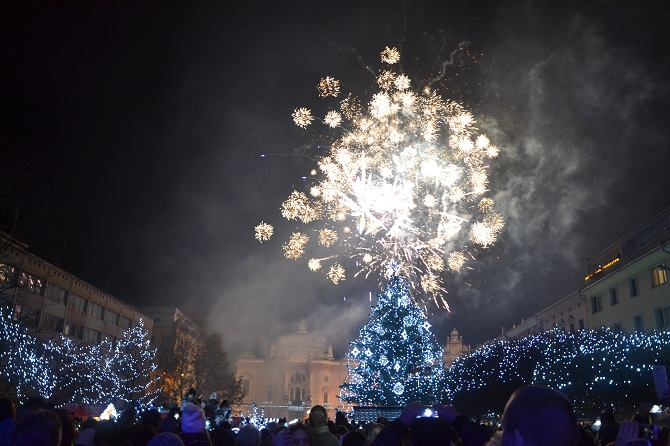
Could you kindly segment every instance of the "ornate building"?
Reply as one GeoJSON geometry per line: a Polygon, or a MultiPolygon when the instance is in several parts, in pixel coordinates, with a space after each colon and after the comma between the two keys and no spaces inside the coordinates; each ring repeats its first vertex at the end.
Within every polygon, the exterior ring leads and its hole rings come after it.
{"type": "Polygon", "coordinates": [[[295,333],[282,337],[273,345],[267,358],[259,357],[248,351],[237,360],[236,367],[237,377],[242,379],[245,393],[244,403],[240,408],[242,417],[252,413],[254,404],[263,409],[266,417],[273,418],[304,419],[307,415],[307,411],[315,404],[323,405],[328,410],[331,419],[335,420],[335,410],[339,405],[339,387],[344,381],[348,373],[346,360],[337,360],[333,357],[332,346],[328,344],[324,337],[309,333],[306,325],[301,324],[295,333]]]}
{"type": "Polygon", "coordinates": [[[454,328],[449,336],[446,340],[443,356],[444,364],[445,369],[449,369],[456,358],[467,355],[473,352],[469,345],[465,345],[461,336],[459,336],[459,332],[454,328]]]}

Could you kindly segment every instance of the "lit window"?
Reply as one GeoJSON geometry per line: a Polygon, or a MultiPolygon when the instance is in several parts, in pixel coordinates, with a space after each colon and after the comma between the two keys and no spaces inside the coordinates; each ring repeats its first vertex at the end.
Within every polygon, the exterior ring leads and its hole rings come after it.
{"type": "Polygon", "coordinates": [[[17,271],[15,267],[5,264],[0,264],[0,282],[13,283],[16,279],[16,275],[17,271]]]}
{"type": "Polygon", "coordinates": [[[664,265],[660,265],[652,270],[652,283],[654,287],[664,284],[668,281],[667,275],[667,271],[664,265]]]}
{"type": "Polygon", "coordinates": [[[44,288],[44,280],[26,272],[22,272],[19,279],[19,286],[26,288],[30,292],[35,294],[42,295],[44,288]]]}

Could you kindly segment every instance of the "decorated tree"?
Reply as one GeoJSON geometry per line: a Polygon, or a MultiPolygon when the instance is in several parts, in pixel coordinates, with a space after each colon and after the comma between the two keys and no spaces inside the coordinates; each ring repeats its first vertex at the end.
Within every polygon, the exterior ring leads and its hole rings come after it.
{"type": "Polygon", "coordinates": [[[21,398],[31,396],[47,397],[51,392],[53,385],[48,367],[45,367],[40,358],[40,347],[36,340],[24,326],[12,319],[12,314],[9,308],[4,307],[0,309],[0,387],[5,397],[14,397],[21,398]]]}
{"type": "Polygon", "coordinates": [[[516,340],[494,342],[482,347],[472,354],[456,360],[447,374],[447,396],[460,409],[466,406],[471,414],[481,414],[487,411],[501,412],[506,399],[513,390],[524,384],[537,384],[549,386],[566,394],[573,402],[578,413],[583,416],[597,415],[605,407],[614,407],[621,413],[635,410],[641,402],[656,402],[651,369],[654,364],[670,365],[670,332],[661,332],[628,334],[605,329],[592,331],[584,330],[572,333],[555,330],[516,340]]]}
{"type": "Polygon", "coordinates": [[[103,346],[93,346],[75,341],[64,336],[57,340],[50,340],[45,346],[43,358],[44,364],[48,365],[54,386],[53,391],[49,398],[53,402],[57,404],[63,404],[68,402],[104,404],[112,401],[115,395],[114,380],[107,367],[109,350],[103,346]]]}
{"type": "Polygon", "coordinates": [[[149,388],[156,388],[154,382],[157,378],[155,373],[157,367],[155,362],[156,350],[150,348],[149,332],[145,329],[141,318],[136,326],[126,330],[123,335],[117,342],[115,347],[111,350],[107,366],[110,375],[114,381],[115,396],[125,402],[137,401],[141,403],[150,403],[156,397],[155,393],[149,392],[149,388]]]}
{"type": "Polygon", "coordinates": [[[349,373],[347,380],[341,387],[341,399],[349,403],[356,402],[362,405],[401,406],[413,401],[417,401],[427,404],[439,402],[444,377],[443,356],[443,349],[437,344],[424,311],[414,304],[409,295],[408,286],[403,276],[393,275],[388,280],[386,292],[378,295],[379,299],[370,316],[370,320],[360,331],[359,337],[350,344],[350,349],[347,354],[349,373]]]}

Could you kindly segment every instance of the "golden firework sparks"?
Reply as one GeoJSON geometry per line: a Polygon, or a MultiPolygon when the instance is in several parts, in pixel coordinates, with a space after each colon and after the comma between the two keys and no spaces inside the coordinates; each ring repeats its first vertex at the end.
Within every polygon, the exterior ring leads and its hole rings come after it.
{"type": "Polygon", "coordinates": [[[255,227],[255,239],[261,242],[270,240],[270,239],[273,234],[273,226],[264,222],[262,222],[255,227]]]}
{"type": "Polygon", "coordinates": [[[316,271],[320,269],[321,269],[322,265],[321,264],[321,260],[319,259],[313,258],[308,261],[308,268],[312,271],[316,271]]]}
{"type": "Polygon", "coordinates": [[[330,96],[335,97],[339,95],[340,89],[340,85],[339,81],[331,77],[326,77],[321,79],[317,87],[318,92],[320,97],[326,97],[330,96]]]}
{"type": "MultiPolygon", "coordinates": [[[[339,104],[339,111],[329,111],[322,122],[337,134],[319,151],[318,170],[305,179],[310,196],[295,190],[282,205],[282,216],[310,226],[304,230],[317,232],[318,249],[328,249],[328,257],[307,261],[310,270],[323,269],[334,284],[346,279],[342,260],[351,259],[357,268],[355,275],[377,272],[384,278],[389,272],[406,275],[420,297],[429,296],[439,306],[447,307],[440,273],[447,267],[454,272],[462,270],[471,254],[472,243],[485,248],[494,243],[504,226],[502,215],[495,213],[494,201],[486,196],[489,192],[488,170],[492,159],[498,156],[500,149],[476,129],[474,115],[459,103],[444,98],[431,88],[412,89],[413,84],[408,75],[386,68],[377,75],[377,88],[364,101],[349,93],[339,104]]],[[[298,258],[303,255],[309,240],[306,234],[296,231],[284,248],[286,258],[298,258]]],[[[325,76],[317,87],[321,98],[339,96],[340,82],[325,76]]],[[[309,108],[300,108],[292,112],[295,124],[305,129],[314,119],[309,108]]],[[[386,47],[381,55],[382,63],[394,65],[401,59],[398,49],[386,47]]]]}
{"type": "Polygon", "coordinates": [[[309,237],[305,234],[298,232],[294,232],[287,243],[283,245],[284,253],[285,257],[291,259],[298,259],[303,255],[305,246],[309,240],[309,237]]]}
{"type": "Polygon", "coordinates": [[[333,230],[326,228],[322,228],[319,232],[319,236],[318,238],[319,244],[325,247],[330,247],[334,245],[337,240],[337,232],[333,230]]]}
{"type": "Polygon", "coordinates": [[[393,47],[393,48],[386,47],[381,54],[381,58],[382,62],[389,64],[395,64],[399,62],[400,58],[400,53],[397,48],[393,47]]]}
{"type": "Polygon", "coordinates": [[[342,120],[340,113],[330,110],[326,115],[324,119],[324,121],[329,127],[334,128],[338,127],[340,124],[342,120]]]}
{"type": "Polygon", "coordinates": [[[295,124],[300,127],[305,128],[314,120],[310,110],[306,108],[302,107],[295,110],[292,115],[295,124]]]}
{"type": "Polygon", "coordinates": [[[466,259],[462,252],[451,252],[448,258],[448,266],[452,271],[459,272],[465,264],[466,259]]]}
{"type": "Polygon", "coordinates": [[[330,268],[327,274],[327,276],[334,284],[338,284],[341,280],[342,281],[346,280],[345,271],[344,267],[338,263],[334,263],[330,268]]]}

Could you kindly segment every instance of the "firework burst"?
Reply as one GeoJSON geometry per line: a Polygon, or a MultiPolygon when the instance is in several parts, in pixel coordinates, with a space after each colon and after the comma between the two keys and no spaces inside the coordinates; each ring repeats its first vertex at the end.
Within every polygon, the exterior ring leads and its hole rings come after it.
{"type": "MultiPolygon", "coordinates": [[[[378,273],[384,279],[390,272],[405,275],[413,286],[414,297],[426,304],[428,295],[439,307],[448,308],[441,275],[446,268],[457,273],[465,266],[469,249],[492,245],[504,227],[503,217],[494,211],[494,201],[489,196],[488,163],[500,150],[475,128],[475,117],[460,104],[443,98],[433,89],[411,90],[412,82],[407,75],[384,68],[375,80],[379,90],[366,101],[349,94],[337,104],[339,111],[331,110],[320,121],[338,133],[332,138],[327,152],[318,160],[318,172],[312,172],[309,195],[295,190],[282,205],[282,216],[301,222],[305,227],[302,232],[294,232],[284,246],[285,256],[292,259],[301,258],[312,242],[317,250],[327,250],[328,255],[308,260],[309,270],[323,272],[336,285],[350,275],[378,273]],[[352,264],[350,272],[343,264],[352,264]]],[[[321,98],[338,97],[340,82],[327,76],[316,87],[321,98]]],[[[307,128],[315,120],[310,110],[303,107],[295,110],[292,116],[297,127],[307,128]]],[[[394,66],[401,58],[397,49],[387,47],[381,54],[381,62],[394,66]]],[[[273,234],[270,225],[263,223],[255,228],[258,241],[266,240],[273,234]]]]}

